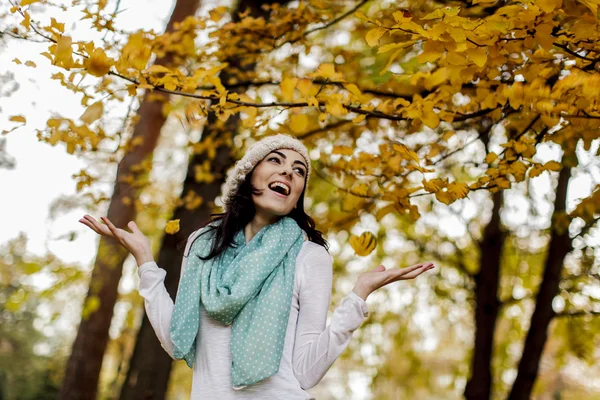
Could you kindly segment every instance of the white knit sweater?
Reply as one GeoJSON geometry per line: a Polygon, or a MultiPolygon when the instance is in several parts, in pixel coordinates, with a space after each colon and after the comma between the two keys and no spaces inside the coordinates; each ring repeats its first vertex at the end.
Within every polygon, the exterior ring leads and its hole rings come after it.
{"type": "MultiPolygon", "coordinates": [[[[293,296],[281,363],[278,373],[262,381],[239,390],[232,390],[230,373],[231,357],[230,348],[231,326],[222,325],[209,317],[201,305],[200,327],[196,341],[196,361],[194,365],[191,399],[216,399],[220,400],[239,399],[315,399],[307,391],[319,382],[350,341],[353,331],[357,329],[369,314],[365,301],[351,291],[332,314],[330,322],[326,327],[328,308],[331,300],[332,280],[332,258],[324,247],[306,240],[296,260],[296,271],[293,296]]],[[[165,271],[153,261],[145,263],[139,267],[139,293],[145,300],[146,313],[162,346],[173,357],[173,344],[170,338],[170,325],[174,304],[164,285],[165,271]]],[[[182,272],[185,267],[191,243],[198,231],[189,236],[182,264],[182,272]]]]}

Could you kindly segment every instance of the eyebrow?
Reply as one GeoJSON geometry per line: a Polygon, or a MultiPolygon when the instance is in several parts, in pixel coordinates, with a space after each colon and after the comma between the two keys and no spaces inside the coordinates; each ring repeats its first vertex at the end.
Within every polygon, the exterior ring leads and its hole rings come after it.
{"type": "MultiPolygon", "coordinates": [[[[287,159],[286,155],[276,150],[275,150],[271,152],[274,153],[275,153],[282,157],[283,159],[287,159]]],[[[295,160],[292,164],[296,164],[296,163],[300,164],[305,167],[306,170],[307,168],[307,167],[304,162],[303,162],[299,160],[295,160]]]]}

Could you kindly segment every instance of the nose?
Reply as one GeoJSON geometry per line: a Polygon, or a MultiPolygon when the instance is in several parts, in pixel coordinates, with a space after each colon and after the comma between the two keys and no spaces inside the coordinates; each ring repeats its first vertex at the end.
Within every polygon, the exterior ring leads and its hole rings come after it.
{"type": "Polygon", "coordinates": [[[289,172],[285,166],[283,170],[283,171],[280,173],[286,177],[286,178],[291,179],[293,175],[292,174],[290,170],[289,172]]]}

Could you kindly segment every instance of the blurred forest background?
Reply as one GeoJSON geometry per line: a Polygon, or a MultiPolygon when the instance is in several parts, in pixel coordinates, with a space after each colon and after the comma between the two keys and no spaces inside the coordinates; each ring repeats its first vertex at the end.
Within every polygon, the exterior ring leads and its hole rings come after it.
{"type": "Polygon", "coordinates": [[[398,268],[431,259],[439,268],[413,281],[394,284],[369,296],[370,315],[324,380],[309,392],[322,399],[600,399],[600,285],[598,220],[600,213],[600,51],[597,0],[375,0],[237,1],[177,0],[163,3],[111,0],[7,0],[0,7],[0,183],[24,167],[58,175],[59,165],[31,154],[18,140],[29,137],[77,162],[70,193],[51,198],[41,188],[33,198],[23,198],[26,190],[52,184],[52,177],[2,185],[4,202],[14,198],[16,206],[2,211],[26,221],[41,209],[48,220],[36,222],[39,230],[62,221],[59,235],[53,229],[43,253],[29,248],[30,235],[17,224],[1,224],[9,239],[0,244],[0,399],[180,399],[189,395],[192,371],[182,362],[173,362],[161,348],[147,319],[138,293],[135,263],[117,244],[99,238],[76,221],[84,214],[106,215],[120,228],[133,219],[152,240],[158,265],[167,270],[167,287],[174,298],[182,255],[176,246],[220,208],[219,192],[230,167],[257,138],[280,131],[299,137],[310,149],[314,170],[304,206],[330,243],[334,262],[333,310],[352,288],[358,274],[379,264],[398,268]],[[82,239],[93,243],[95,254],[86,254],[82,239]],[[55,251],[68,249],[68,259],[55,251]]]}

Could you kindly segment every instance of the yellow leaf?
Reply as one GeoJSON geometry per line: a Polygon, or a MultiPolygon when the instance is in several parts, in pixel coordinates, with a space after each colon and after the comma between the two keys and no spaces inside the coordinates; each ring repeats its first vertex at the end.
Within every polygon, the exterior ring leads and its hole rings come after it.
{"type": "Polygon", "coordinates": [[[455,135],[455,131],[446,131],[442,136],[441,140],[447,141],[453,136],[455,135]]]}
{"type": "Polygon", "coordinates": [[[435,193],[435,195],[436,199],[441,202],[447,205],[448,205],[452,203],[456,200],[456,198],[446,191],[447,192],[441,191],[439,191],[435,193]]]}
{"type": "Polygon", "coordinates": [[[595,17],[596,17],[598,8],[598,4],[597,0],[579,0],[579,2],[580,2],[590,9],[595,17]]]}
{"type": "Polygon", "coordinates": [[[21,0],[20,5],[23,7],[27,5],[29,5],[41,1],[39,0],[21,0]]]}
{"type": "Polygon", "coordinates": [[[473,63],[479,67],[483,67],[486,63],[487,59],[487,49],[484,47],[478,47],[474,48],[471,48],[467,50],[467,54],[469,58],[473,63]]]}
{"type": "Polygon", "coordinates": [[[416,161],[414,162],[419,163],[419,159],[417,153],[410,149],[405,145],[401,143],[393,143],[392,148],[400,154],[404,159],[416,161]]]}
{"type": "Polygon", "coordinates": [[[554,26],[550,23],[544,23],[537,26],[536,29],[535,38],[542,48],[547,51],[551,50],[553,46],[554,40],[553,36],[551,34],[554,26]]]}
{"type": "Polygon", "coordinates": [[[168,222],[165,228],[165,232],[168,234],[172,234],[170,235],[177,233],[180,229],[180,219],[178,219],[169,221],[168,222]]]}
{"type": "Polygon", "coordinates": [[[322,64],[317,68],[316,75],[327,79],[334,79],[336,76],[334,64],[330,63],[325,63],[323,64],[322,64]]]}
{"type": "Polygon", "coordinates": [[[345,84],[344,87],[356,97],[360,99],[362,96],[362,94],[359,88],[354,84],[350,83],[351,84],[345,84]]]}
{"type": "Polygon", "coordinates": [[[73,63],[72,54],[72,38],[63,35],[58,38],[56,46],[54,50],[54,58],[53,63],[66,69],[69,70],[73,63]]]}
{"type": "Polygon", "coordinates": [[[26,61],[24,65],[25,65],[29,67],[34,67],[34,68],[38,66],[32,61],[26,61]]]}
{"type": "Polygon", "coordinates": [[[314,96],[318,91],[318,87],[315,85],[313,85],[312,80],[308,79],[300,79],[297,84],[297,88],[300,93],[304,96],[306,97],[310,96],[314,96]]]}
{"type": "Polygon", "coordinates": [[[383,217],[391,212],[395,211],[397,209],[396,208],[395,204],[390,204],[377,210],[376,214],[376,218],[377,222],[380,222],[383,217]]]}
{"type": "Polygon", "coordinates": [[[442,18],[445,14],[443,8],[437,8],[436,10],[428,14],[423,17],[421,17],[421,19],[426,20],[437,19],[442,18]]]}
{"type": "Polygon", "coordinates": [[[298,82],[298,78],[291,78],[287,77],[282,80],[282,81],[280,85],[283,99],[287,102],[293,102],[294,90],[298,82]]]}
{"type": "Polygon", "coordinates": [[[149,73],[168,73],[168,74],[172,73],[172,71],[164,66],[160,65],[152,65],[152,66],[148,68],[146,72],[149,73]]]}
{"type": "Polygon", "coordinates": [[[222,6],[213,9],[209,11],[209,14],[212,21],[217,22],[221,20],[223,16],[227,13],[228,7],[222,6]]]}
{"type": "Polygon", "coordinates": [[[85,66],[87,70],[90,74],[94,76],[101,77],[108,73],[110,69],[114,62],[111,58],[107,57],[103,49],[97,47],[92,53],[89,58],[85,60],[85,66]]]}
{"type": "Polygon", "coordinates": [[[25,29],[29,30],[30,26],[30,16],[28,12],[24,12],[24,17],[23,21],[19,24],[26,28],[25,29]]]}
{"type": "Polygon", "coordinates": [[[468,64],[467,59],[464,55],[464,54],[453,51],[448,51],[448,53],[446,59],[448,63],[452,65],[463,66],[468,64]]]}
{"type": "Polygon", "coordinates": [[[562,3],[562,0],[538,0],[534,3],[541,8],[544,12],[549,13],[560,7],[562,3]]]}
{"type": "Polygon", "coordinates": [[[15,115],[10,117],[9,121],[14,122],[26,123],[26,119],[24,116],[20,115],[15,115]]]}
{"type": "Polygon", "coordinates": [[[393,62],[400,54],[400,53],[404,51],[404,48],[400,48],[394,52],[390,57],[388,60],[388,61],[384,67],[380,72],[380,76],[383,76],[387,71],[390,67],[393,62]]]}
{"type": "Polygon", "coordinates": [[[81,121],[89,125],[90,124],[97,120],[102,116],[103,112],[103,103],[99,101],[95,103],[88,107],[85,111],[80,117],[81,121]]]}
{"type": "Polygon", "coordinates": [[[550,161],[544,164],[544,168],[545,170],[556,171],[560,171],[561,167],[561,164],[555,161],[550,161]]]}
{"type": "Polygon", "coordinates": [[[540,164],[534,164],[534,166],[530,169],[528,174],[530,178],[536,177],[540,175],[544,170],[544,167],[540,164]]]}
{"type": "Polygon", "coordinates": [[[427,126],[432,129],[436,129],[440,122],[439,116],[435,113],[436,112],[431,111],[424,111],[421,117],[421,121],[427,126]]]}
{"type": "Polygon", "coordinates": [[[293,114],[290,119],[290,129],[295,133],[300,133],[306,131],[306,129],[308,125],[308,119],[307,115],[303,114],[293,114]]]}
{"type": "Polygon", "coordinates": [[[349,156],[353,155],[354,151],[351,147],[343,145],[335,145],[337,146],[333,146],[332,153],[333,154],[339,154],[349,156]]]}
{"type": "Polygon", "coordinates": [[[465,32],[462,28],[454,28],[450,27],[452,28],[448,28],[448,32],[452,38],[453,38],[456,43],[463,43],[467,40],[465,32]]]}
{"type": "Polygon", "coordinates": [[[379,27],[377,28],[371,29],[366,35],[366,41],[368,45],[372,47],[376,46],[379,42],[379,39],[385,34],[387,30],[384,28],[379,27]]]}
{"type": "Polygon", "coordinates": [[[460,199],[464,198],[468,195],[469,191],[468,185],[466,183],[460,182],[453,182],[448,185],[448,192],[454,197],[458,199],[460,199]]]}
{"type": "Polygon", "coordinates": [[[51,19],[51,27],[55,29],[61,33],[64,33],[64,23],[61,23],[57,22],[55,18],[53,16],[51,19]]]}
{"type": "Polygon", "coordinates": [[[491,152],[487,154],[484,161],[486,162],[484,163],[490,164],[495,161],[498,157],[496,153],[492,152],[491,152]]]}
{"type": "Polygon", "coordinates": [[[355,124],[357,124],[363,121],[366,117],[366,115],[364,114],[359,114],[359,115],[353,118],[352,121],[355,124]]]}
{"type": "Polygon", "coordinates": [[[340,116],[347,114],[347,110],[341,102],[339,98],[340,97],[336,97],[330,96],[327,100],[325,107],[327,112],[328,112],[333,116],[339,117],[340,116]]]}
{"type": "Polygon", "coordinates": [[[349,243],[355,251],[358,256],[367,256],[376,248],[377,244],[377,240],[374,234],[370,232],[364,232],[358,237],[354,235],[350,235],[349,243]]]}
{"type": "Polygon", "coordinates": [[[438,178],[436,178],[429,181],[428,181],[424,179],[422,181],[423,187],[427,192],[431,193],[435,193],[441,190],[446,186],[446,182],[438,178]]]}
{"type": "Polygon", "coordinates": [[[12,61],[18,65],[22,64],[22,63],[18,58],[14,58],[12,61]]]}

